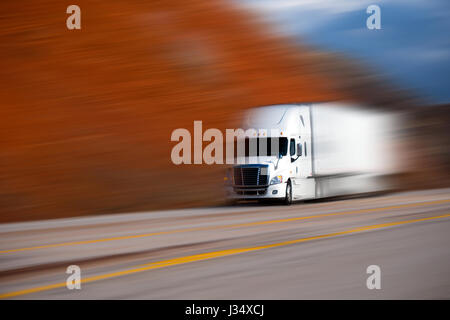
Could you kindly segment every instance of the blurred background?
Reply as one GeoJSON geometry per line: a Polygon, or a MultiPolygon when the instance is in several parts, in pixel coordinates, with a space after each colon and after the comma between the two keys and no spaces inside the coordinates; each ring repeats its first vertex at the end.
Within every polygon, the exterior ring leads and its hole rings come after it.
{"type": "Polygon", "coordinates": [[[193,129],[193,120],[203,120],[203,128],[237,128],[243,110],[260,105],[306,101],[351,100],[369,105],[373,108],[402,115],[406,121],[398,133],[404,164],[403,172],[395,177],[399,189],[433,188],[450,186],[449,87],[448,75],[450,70],[449,5],[445,0],[338,1],[318,0],[208,0],[167,0],[87,1],[32,0],[26,1],[1,1],[0,6],[0,105],[0,222],[222,204],[223,167],[218,165],[174,165],[169,156],[174,143],[169,136],[177,128],[193,129]],[[381,8],[381,30],[368,30],[366,7],[377,3],[381,8]],[[68,30],[66,8],[75,3],[81,8],[81,30],[68,30]]]}

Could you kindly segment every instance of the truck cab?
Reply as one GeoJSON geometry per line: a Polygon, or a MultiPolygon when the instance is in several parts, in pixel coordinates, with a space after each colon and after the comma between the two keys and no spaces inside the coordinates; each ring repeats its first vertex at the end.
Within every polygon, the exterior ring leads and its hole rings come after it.
{"type": "Polygon", "coordinates": [[[245,130],[250,133],[242,137],[238,137],[237,142],[241,142],[245,147],[245,153],[236,157],[236,163],[229,171],[228,197],[235,200],[254,199],[281,199],[288,205],[294,200],[300,199],[314,198],[314,179],[312,179],[311,140],[309,106],[289,105],[278,105],[256,108],[248,113],[243,124],[245,130]]]}

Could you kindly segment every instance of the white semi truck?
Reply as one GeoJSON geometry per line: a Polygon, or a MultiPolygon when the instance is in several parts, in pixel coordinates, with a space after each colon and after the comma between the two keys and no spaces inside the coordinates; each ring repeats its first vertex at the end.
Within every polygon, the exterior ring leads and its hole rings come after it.
{"type": "Polygon", "coordinates": [[[396,161],[393,131],[395,127],[394,117],[386,113],[370,111],[354,104],[331,102],[306,104],[286,104],[252,108],[245,116],[242,127],[246,131],[246,135],[236,139],[235,148],[244,151],[236,157],[236,164],[229,170],[225,179],[227,197],[231,200],[250,200],[279,199],[290,205],[295,200],[313,199],[361,193],[366,193],[389,189],[384,177],[396,171],[396,161]],[[239,149],[239,143],[245,147],[239,149]]]}

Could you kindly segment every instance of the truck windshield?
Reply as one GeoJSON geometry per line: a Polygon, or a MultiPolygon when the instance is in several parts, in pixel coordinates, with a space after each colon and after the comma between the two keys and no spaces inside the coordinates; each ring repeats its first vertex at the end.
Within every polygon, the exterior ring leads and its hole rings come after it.
{"type": "Polygon", "coordinates": [[[279,157],[279,155],[286,156],[288,148],[288,139],[284,137],[280,138],[245,138],[245,157],[254,156],[274,156],[279,157]]]}

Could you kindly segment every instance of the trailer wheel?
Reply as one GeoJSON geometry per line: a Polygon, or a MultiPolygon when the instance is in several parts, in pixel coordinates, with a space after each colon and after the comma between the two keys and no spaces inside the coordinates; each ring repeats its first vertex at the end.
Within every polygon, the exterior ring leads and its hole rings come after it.
{"type": "Polygon", "coordinates": [[[285,205],[291,205],[292,203],[292,189],[291,182],[290,179],[287,183],[286,188],[286,192],[285,199],[284,201],[285,205]]]}

